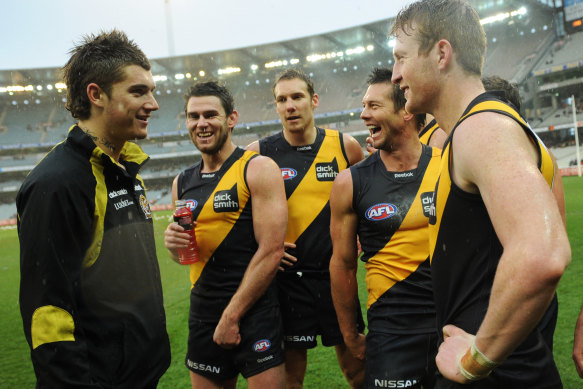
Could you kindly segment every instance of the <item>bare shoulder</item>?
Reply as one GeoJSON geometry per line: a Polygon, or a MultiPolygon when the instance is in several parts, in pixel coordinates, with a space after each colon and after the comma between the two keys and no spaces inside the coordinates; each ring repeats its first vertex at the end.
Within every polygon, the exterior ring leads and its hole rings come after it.
{"type": "Polygon", "coordinates": [[[344,189],[348,187],[352,188],[352,175],[350,169],[345,169],[338,174],[334,180],[333,187],[334,188],[340,189],[344,189]]]}
{"type": "Polygon", "coordinates": [[[364,158],[364,154],[362,149],[360,145],[356,139],[352,136],[348,134],[342,133],[343,141],[347,155],[350,165],[353,165],[360,161],[364,158]]]}
{"type": "Polygon", "coordinates": [[[254,158],[250,160],[248,165],[247,172],[247,179],[250,184],[254,182],[261,181],[277,179],[282,180],[281,176],[281,172],[277,164],[270,158],[262,155],[259,155],[254,158]]]}
{"type": "Polygon", "coordinates": [[[255,141],[246,146],[245,150],[254,151],[258,153],[260,152],[259,141],[255,141]]]}

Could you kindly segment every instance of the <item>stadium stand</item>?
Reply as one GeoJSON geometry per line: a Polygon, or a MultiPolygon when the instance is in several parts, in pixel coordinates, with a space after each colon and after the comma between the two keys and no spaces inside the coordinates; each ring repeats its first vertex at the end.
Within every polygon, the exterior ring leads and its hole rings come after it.
{"type": "MultiPolygon", "coordinates": [[[[298,39],[220,52],[152,60],[152,72],[157,79],[156,97],[161,109],[153,114],[149,128],[149,139],[137,142],[151,157],[143,173],[152,203],[158,205],[170,204],[169,190],[173,177],[182,169],[196,162],[201,157],[191,144],[184,123],[184,93],[195,79],[217,79],[228,84],[234,95],[240,121],[234,132],[234,142],[242,147],[280,129],[271,88],[278,71],[295,63],[313,77],[321,103],[315,114],[317,125],[338,129],[352,134],[363,145],[368,132],[359,118],[366,79],[373,66],[392,66],[392,51],[386,37],[392,20],[382,20],[370,24],[298,39]],[[219,65],[239,66],[240,72],[220,74],[219,65]],[[206,75],[199,75],[200,69],[205,69],[206,75]]],[[[578,122],[583,120],[583,33],[567,34],[557,27],[558,10],[545,0],[473,0],[482,20],[492,19],[484,24],[489,44],[483,74],[500,76],[519,84],[523,105],[523,113],[540,137],[552,148],[560,167],[567,167],[575,158],[574,132],[571,109],[571,95],[578,103],[578,122]]],[[[63,140],[73,120],[64,107],[64,93],[56,88],[49,89],[39,86],[58,83],[59,68],[15,71],[0,71],[0,220],[15,217],[14,200],[19,184],[27,173],[53,145],[63,140]],[[11,78],[13,72],[32,86],[28,90],[7,93],[4,83],[11,78]]]]}

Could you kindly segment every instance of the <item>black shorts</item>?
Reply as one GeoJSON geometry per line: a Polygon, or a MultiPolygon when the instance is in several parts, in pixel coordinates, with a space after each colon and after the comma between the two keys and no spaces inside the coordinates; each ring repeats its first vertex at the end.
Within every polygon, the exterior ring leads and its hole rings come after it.
{"type": "MultiPolygon", "coordinates": [[[[322,344],[328,347],[344,343],[331,297],[331,288],[329,274],[308,275],[299,273],[288,273],[284,275],[280,273],[277,279],[278,295],[284,326],[284,339],[286,348],[303,349],[309,349],[317,346],[316,336],[321,335],[322,344]]],[[[358,327],[360,332],[364,332],[364,323],[360,304],[357,309],[358,327]]]]}
{"type": "Polygon", "coordinates": [[[279,308],[275,306],[252,311],[243,317],[240,324],[241,343],[236,347],[228,350],[220,347],[213,340],[213,336],[217,323],[204,322],[190,316],[189,323],[188,349],[185,364],[194,373],[219,381],[231,379],[235,377],[240,373],[246,378],[256,375],[273,367],[280,365],[284,362],[282,327],[279,308]]]}
{"type": "Polygon", "coordinates": [[[437,353],[437,333],[425,334],[392,334],[377,332],[369,332],[366,337],[366,359],[365,376],[367,388],[375,388],[398,387],[430,389],[434,387],[436,376],[436,368],[435,357],[437,353]]]}

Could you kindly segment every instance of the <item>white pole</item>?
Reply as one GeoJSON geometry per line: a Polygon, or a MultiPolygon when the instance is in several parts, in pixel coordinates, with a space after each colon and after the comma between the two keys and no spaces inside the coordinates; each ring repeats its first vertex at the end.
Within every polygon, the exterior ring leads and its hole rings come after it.
{"type": "Polygon", "coordinates": [[[168,53],[169,57],[175,56],[174,33],[173,29],[172,14],[170,0],[165,0],[165,7],[166,27],[167,35],[168,49],[168,53]]]}
{"type": "Polygon", "coordinates": [[[578,133],[578,125],[576,116],[575,99],[573,94],[571,98],[572,102],[572,106],[573,122],[575,133],[576,156],[576,164],[579,178],[580,177],[582,176],[581,164],[580,151],[580,147],[578,133]]]}

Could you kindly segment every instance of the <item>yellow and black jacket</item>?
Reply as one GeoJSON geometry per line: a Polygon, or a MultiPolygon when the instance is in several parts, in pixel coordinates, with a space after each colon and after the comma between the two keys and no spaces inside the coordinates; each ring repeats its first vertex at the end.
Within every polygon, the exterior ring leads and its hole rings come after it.
{"type": "MultiPolygon", "coordinates": [[[[282,132],[260,140],[260,153],[273,159],[279,165],[284,181],[288,207],[288,222],[285,241],[297,244],[295,250],[288,250],[299,259],[296,264],[286,269],[284,273],[302,272],[303,275],[324,276],[329,273],[329,263],[332,253],[332,246],[329,228],[330,222],[329,198],[333,182],[338,173],[348,167],[348,160],[344,147],[342,134],[334,130],[317,128],[317,136],[313,144],[304,146],[291,146],[285,139],[282,132]]],[[[277,277],[285,275],[280,272],[277,277]]]]}
{"type": "Polygon", "coordinates": [[[170,364],[170,350],[166,327],[160,276],[155,247],[151,213],[143,182],[137,171],[148,158],[137,145],[127,142],[121,154],[120,162],[126,169],[121,168],[106,154],[77,126],[73,125],[66,140],[58,145],[35,167],[24,181],[17,197],[18,222],[21,268],[20,305],[26,338],[31,348],[31,354],[39,388],[145,387],[158,380],[170,364]]]}
{"type": "Polygon", "coordinates": [[[378,153],[374,153],[365,160],[350,168],[353,182],[353,206],[358,218],[358,234],[363,252],[361,259],[366,263],[366,280],[368,292],[368,322],[369,330],[398,334],[435,333],[435,312],[429,264],[429,248],[428,223],[429,217],[433,212],[433,192],[437,178],[440,160],[440,151],[424,145],[417,169],[403,172],[388,172],[378,153]]]}
{"type": "MultiPolygon", "coordinates": [[[[245,272],[258,247],[254,234],[251,196],[246,180],[246,172],[249,161],[259,154],[237,147],[216,173],[201,173],[202,161],[187,169],[178,176],[178,198],[187,200],[196,222],[195,233],[200,254],[200,261],[190,266],[190,275],[193,286],[191,293],[191,315],[200,320],[217,323],[223,311],[238,288],[245,272]]],[[[271,306],[277,303],[271,286],[255,304],[253,308],[271,306]]],[[[254,211],[269,213],[267,209],[254,211]]]]}
{"type": "MultiPolygon", "coordinates": [[[[519,113],[498,94],[487,92],[475,98],[470,104],[450,134],[444,147],[439,180],[437,184],[435,197],[436,217],[430,220],[430,234],[431,266],[436,304],[438,329],[447,324],[453,324],[472,334],[476,333],[481,324],[487,309],[494,277],[503,249],[494,229],[481,196],[463,191],[451,179],[451,160],[454,149],[453,137],[456,129],[463,120],[472,115],[481,112],[495,112],[512,118],[522,127],[537,149],[539,156],[539,169],[551,188],[555,172],[549,152],[519,113]]],[[[550,351],[543,341],[539,330],[535,329],[505,362],[493,372],[488,379],[497,385],[511,385],[507,387],[560,387],[558,375],[550,351]],[[512,381],[518,376],[518,381],[512,381]]]]}

